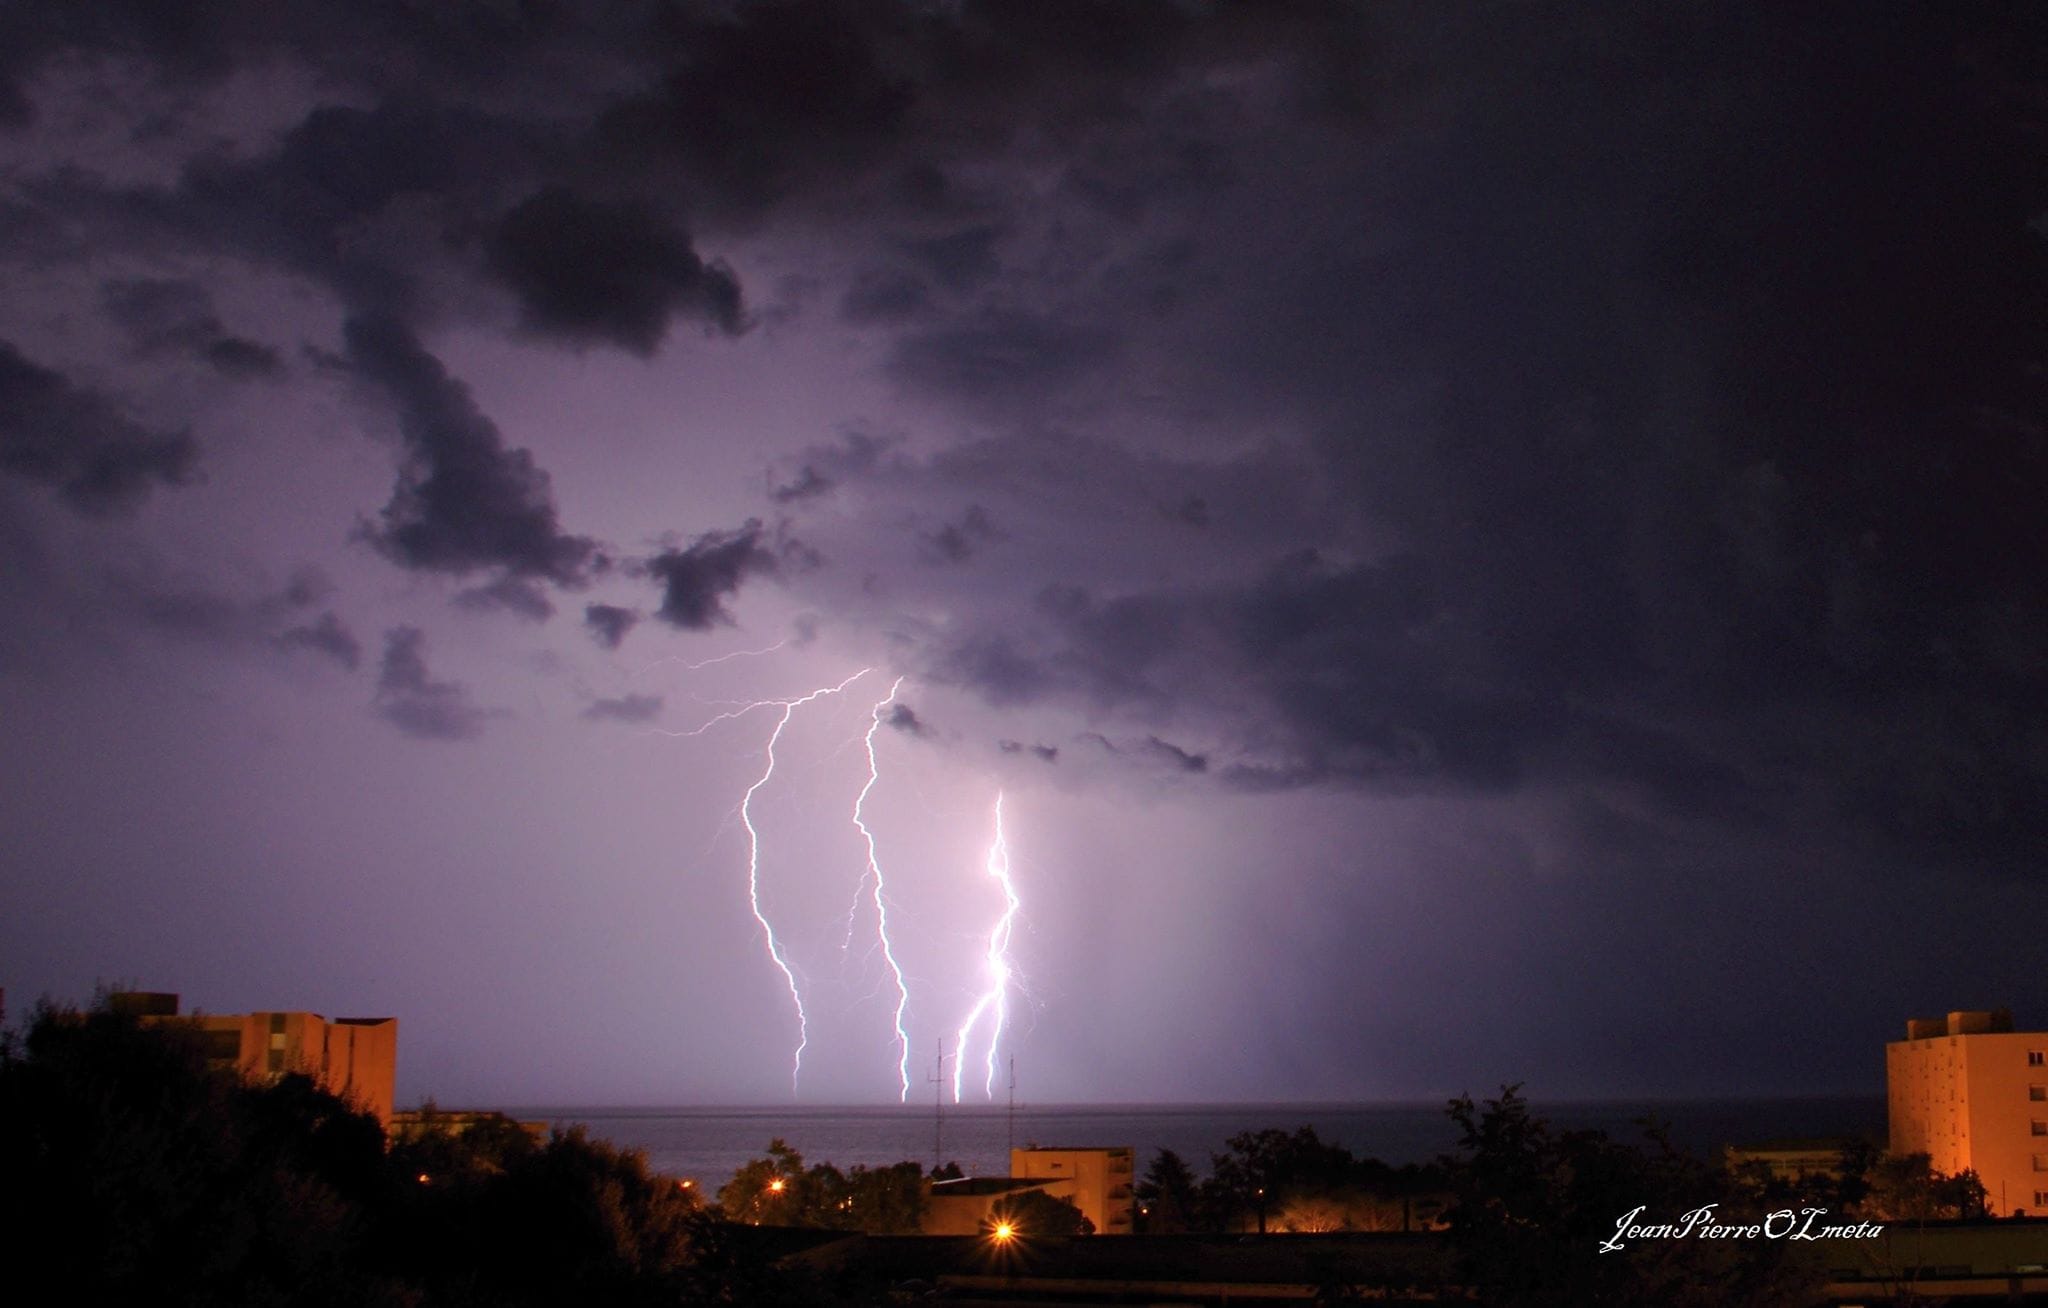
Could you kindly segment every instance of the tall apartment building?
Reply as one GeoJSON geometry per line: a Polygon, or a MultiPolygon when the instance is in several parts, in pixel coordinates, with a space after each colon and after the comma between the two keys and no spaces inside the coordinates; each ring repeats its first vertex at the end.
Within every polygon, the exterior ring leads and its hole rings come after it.
{"type": "Polygon", "coordinates": [[[1890,1149],[1894,1154],[1927,1153],[1935,1169],[1948,1174],[1972,1168],[1986,1187],[1989,1208],[1998,1216],[2048,1213],[2048,1032],[2014,1032],[2009,1011],[1953,1011],[1943,1019],[1909,1020],[1906,1039],[1886,1046],[1890,1149]]]}
{"type": "Polygon", "coordinates": [[[1050,1181],[1042,1187],[1048,1194],[1071,1201],[1092,1222],[1097,1234],[1130,1235],[1134,1228],[1134,1149],[1130,1147],[1086,1148],[1044,1148],[1035,1146],[1011,1149],[1011,1178],[1050,1181]]]}
{"type": "MultiPolygon", "coordinates": [[[[233,1066],[246,1078],[256,1082],[293,1072],[305,1073],[324,1089],[375,1115],[388,1130],[394,1111],[397,1018],[343,1018],[330,1021],[315,1013],[303,1011],[267,1011],[233,1015],[195,1014],[185,1018],[201,1030],[212,1063],[233,1066]]],[[[113,1006],[148,1020],[178,1019],[179,995],[172,993],[125,993],[112,996],[113,1006]]]]}

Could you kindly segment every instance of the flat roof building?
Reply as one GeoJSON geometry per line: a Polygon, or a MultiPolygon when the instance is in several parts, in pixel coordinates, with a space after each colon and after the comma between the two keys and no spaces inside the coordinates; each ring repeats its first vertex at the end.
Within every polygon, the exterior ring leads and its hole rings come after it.
{"type": "Polygon", "coordinates": [[[1927,1153],[1935,1170],[1949,1174],[1973,1169],[1986,1189],[1989,1211],[2000,1216],[2048,1213],[2048,1032],[2014,1032],[2009,1011],[1953,1011],[1944,1018],[1909,1020],[1906,1039],[1886,1046],[1890,1149],[1893,1154],[1927,1153]]]}
{"type": "Polygon", "coordinates": [[[226,1015],[196,1013],[180,1019],[178,994],[127,992],[110,996],[110,1006],[149,1021],[188,1020],[201,1031],[211,1063],[235,1067],[245,1078],[259,1083],[293,1072],[306,1074],[327,1091],[376,1116],[387,1130],[393,1120],[397,1018],[344,1018],[329,1020],[313,1012],[285,1010],[226,1015]]]}

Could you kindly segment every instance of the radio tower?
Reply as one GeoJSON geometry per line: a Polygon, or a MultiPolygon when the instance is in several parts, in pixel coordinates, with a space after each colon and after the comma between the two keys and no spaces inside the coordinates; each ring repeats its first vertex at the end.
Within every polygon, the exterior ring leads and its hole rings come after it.
{"type": "Polygon", "coordinates": [[[933,1172],[936,1173],[943,1164],[943,1091],[946,1081],[944,1070],[945,1056],[943,1052],[943,1036],[938,1039],[934,1075],[927,1079],[935,1086],[935,1132],[933,1172]]]}

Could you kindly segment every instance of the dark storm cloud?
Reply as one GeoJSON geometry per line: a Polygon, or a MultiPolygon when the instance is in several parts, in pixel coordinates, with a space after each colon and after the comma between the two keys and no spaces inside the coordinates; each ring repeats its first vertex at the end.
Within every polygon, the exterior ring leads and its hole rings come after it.
{"type": "Polygon", "coordinates": [[[500,713],[474,705],[466,688],[458,683],[431,679],[425,660],[425,633],[414,626],[401,626],[388,630],[373,707],[377,715],[407,735],[422,739],[458,741],[479,737],[487,721],[500,713]]]}
{"type": "Polygon", "coordinates": [[[455,602],[458,606],[480,612],[505,612],[535,622],[545,621],[553,615],[555,609],[543,589],[531,582],[507,576],[484,586],[465,589],[456,595],[455,602]]]}
{"type": "Polygon", "coordinates": [[[1156,736],[1150,736],[1144,744],[1148,754],[1183,772],[1200,773],[1208,771],[1208,761],[1206,757],[1186,750],[1156,736]]]}
{"type": "Polygon", "coordinates": [[[125,330],[137,355],[184,354],[206,362],[225,375],[240,379],[275,376],[283,372],[282,363],[274,349],[228,333],[214,309],[212,297],[203,286],[191,281],[155,279],[116,279],[102,287],[102,306],[111,318],[125,330]]]}
{"type": "MultiPolygon", "coordinates": [[[[908,391],[1017,432],[1018,469],[1059,449],[1042,420],[1048,395],[1083,392],[1102,360],[1158,366],[1183,413],[1312,434],[1307,471],[1342,508],[1340,521],[1296,529],[1281,509],[1161,491],[1161,526],[1238,532],[1248,546],[1236,575],[1160,587],[1144,575],[1180,546],[1133,543],[1118,581],[1062,574],[1028,613],[993,605],[930,649],[930,670],[1007,705],[1057,697],[1241,727],[1235,750],[1209,749],[1210,774],[1247,787],[1337,784],[1490,792],[1565,782],[1619,785],[1675,822],[1710,811],[1761,829],[1817,803],[1839,824],[1887,832],[1890,851],[2022,849],[2034,827],[2018,797],[2043,778],[2038,695],[2048,535],[2041,532],[2048,247],[2034,223],[2048,205],[2029,117],[2041,33],[2020,23],[1929,12],[1881,29],[1838,7],[1754,17],[1602,9],[1570,18],[1488,10],[1424,24],[1389,6],[1307,44],[1357,57],[1377,46],[1405,61],[1407,83],[1379,80],[1371,106],[1307,79],[1207,133],[1199,169],[1169,131],[1147,131],[1119,167],[1181,181],[1110,206],[1078,168],[1069,195],[1113,217],[1136,252],[1093,273],[949,313],[930,307],[894,342],[888,374],[908,391]],[[1242,180],[1290,169],[1315,183],[1276,196],[1242,180]],[[1260,233],[1256,274],[1244,271],[1250,232],[1260,233]]],[[[1159,52],[1206,48],[1191,10],[1133,44],[1117,67],[1132,120],[1159,108],[1141,94],[1159,52]]],[[[897,468],[895,482],[943,492],[952,468],[897,468]]],[[[980,572],[945,594],[974,609],[991,582],[980,572]]],[[[1053,216],[1073,251],[1090,235],[1068,208],[1053,216]]],[[[962,24],[1029,22],[968,7],[962,24]]],[[[1085,417],[1112,429],[1133,412],[1111,406],[1085,417]]],[[[804,494],[840,481],[819,465],[804,494]]]]}
{"type": "Polygon", "coordinates": [[[909,705],[900,703],[893,705],[885,722],[890,728],[915,737],[923,737],[930,734],[930,728],[909,705]]]}
{"type": "Polygon", "coordinates": [[[635,610],[618,606],[599,604],[586,605],[584,613],[584,625],[598,644],[607,649],[616,650],[640,619],[640,614],[635,610]]]}
{"type": "Polygon", "coordinates": [[[361,651],[360,643],[342,620],[333,611],[326,611],[313,623],[289,628],[276,638],[278,646],[287,650],[304,649],[320,653],[335,660],[351,672],[359,666],[361,651]]]}
{"type": "Polygon", "coordinates": [[[251,380],[276,376],[283,372],[283,364],[276,351],[265,345],[239,337],[222,337],[206,343],[200,351],[201,359],[224,375],[234,379],[251,380]]]}
{"type": "Polygon", "coordinates": [[[985,510],[980,505],[970,505],[958,522],[946,522],[934,531],[923,534],[921,538],[928,561],[951,564],[960,564],[971,558],[980,544],[998,538],[999,534],[990,522],[985,510]]]}
{"type": "Polygon", "coordinates": [[[928,305],[931,294],[923,281],[907,274],[889,271],[880,271],[862,275],[843,295],[839,305],[840,316],[848,323],[856,325],[886,324],[903,322],[919,315],[928,305]]]}
{"type": "Polygon", "coordinates": [[[675,11],[661,56],[668,65],[657,86],[614,105],[601,123],[598,138],[604,147],[649,160],[673,158],[704,186],[709,200],[742,213],[759,212],[797,189],[874,161],[897,136],[915,94],[907,79],[885,67],[876,40],[887,29],[901,30],[902,12],[879,6],[768,3],[695,15],[675,11]]]}
{"type": "Polygon", "coordinates": [[[772,487],[770,494],[771,499],[778,504],[787,504],[823,495],[832,489],[834,483],[823,475],[814,465],[806,464],[799,471],[793,481],[772,487]]]}
{"type": "Polygon", "coordinates": [[[890,449],[899,443],[899,437],[875,434],[857,426],[849,426],[842,430],[838,441],[810,448],[804,455],[804,461],[792,479],[770,489],[770,496],[777,504],[790,504],[824,495],[845,479],[863,477],[873,472],[890,449]]]}
{"type": "Polygon", "coordinates": [[[702,631],[732,620],[724,604],[750,576],[777,571],[777,557],[763,545],[763,525],[751,520],[739,529],[705,534],[685,548],[668,550],[644,562],[645,571],[662,585],[662,601],[655,615],[675,628],[702,631]]]}
{"type": "Polygon", "coordinates": [[[355,635],[331,608],[308,622],[305,611],[325,598],[333,589],[318,569],[306,568],[295,573],[280,591],[251,598],[235,595],[196,581],[163,579],[144,572],[115,571],[108,576],[106,593],[116,600],[116,609],[152,633],[219,649],[224,652],[266,649],[286,652],[309,651],[328,657],[351,671],[359,665],[361,650],[355,635]]]}
{"type": "Polygon", "coordinates": [[[196,588],[158,590],[145,587],[137,590],[133,597],[137,613],[145,625],[163,633],[193,640],[223,643],[248,638],[261,619],[255,608],[224,595],[196,588]]]}
{"type": "Polygon", "coordinates": [[[675,315],[694,317],[729,335],[745,329],[739,283],[725,266],[706,263],[693,249],[687,234],[643,204],[608,204],[583,198],[558,185],[533,194],[505,215],[488,243],[489,269],[519,296],[527,329],[580,344],[604,341],[646,356],[655,352],[675,315]]]}
{"type": "Polygon", "coordinates": [[[1019,649],[1014,639],[1000,632],[984,632],[971,636],[947,649],[934,674],[942,679],[974,687],[996,705],[1019,705],[1035,701],[1052,692],[1058,684],[1052,671],[1038,659],[1019,649]]]}
{"type": "Polygon", "coordinates": [[[1208,527],[1210,523],[1210,509],[1207,501],[1199,496],[1191,496],[1172,506],[1161,506],[1161,513],[1170,520],[1199,529],[1208,527]]]}
{"type": "Polygon", "coordinates": [[[591,150],[678,175],[691,188],[694,203],[742,225],[794,207],[831,214],[898,212],[923,218],[939,229],[897,241],[958,289],[974,287],[992,274],[994,235],[980,183],[959,184],[952,165],[999,159],[1023,136],[1071,141],[1091,126],[1129,119],[1135,99],[1193,65],[1255,63],[1280,45],[1323,53],[1357,48],[1301,16],[1319,12],[1311,6],[1229,7],[1201,15],[1168,0],[1108,5],[1065,1],[1040,5],[972,4],[946,6],[781,2],[664,10],[661,35],[643,47],[660,69],[649,85],[614,104],[601,119],[591,150]]]}
{"type": "Polygon", "coordinates": [[[193,478],[198,449],[189,434],[152,432],[125,416],[112,400],[24,357],[12,344],[0,340],[0,472],[57,489],[61,497],[79,512],[95,515],[117,514],[136,508],[154,487],[182,485],[193,478]]]}
{"type": "Polygon", "coordinates": [[[1034,743],[1029,745],[1009,738],[997,741],[999,751],[1006,754],[1028,753],[1044,762],[1053,763],[1057,761],[1059,751],[1057,747],[1034,743]]]}
{"type": "Polygon", "coordinates": [[[611,721],[636,724],[650,721],[659,715],[665,701],[659,696],[640,694],[630,694],[619,698],[597,698],[584,708],[581,715],[584,719],[594,721],[611,721]]]}
{"type": "Polygon", "coordinates": [[[536,130],[496,115],[416,100],[390,100],[368,108],[329,104],[312,109],[270,153],[253,158],[201,156],[188,165],[175,191],[136,191],[115,197],[128,216],[200,243],[225,246],[318,277],[336,290],[350,307],[364,311],[413,312],[423,296],[421,284],[465,264],[457,234],[482,220],[507,178],[518,178],[535,168],[542,143],[536,130]]]}
{"type": "Polygon", "coordinates": [[[512,69],[544,86],[561,86],[560,68],[550,67],[549,55],[587,56],[597,31],[578,15],[542,7],[513,12],[486,5],[436,6],[428,9],[393,3],[271,5],[258,0],[222,0],[202,6],[119,3],[81,6],[58,0],[22,0],[0,12],[0,126],[22,126],[36,118],[28,87],[33,76],[58,56],[110,56],[138,64],[161,83],[184,88],[215,85],[240,67],[289,57],[345,81],[387,88],[435,87],[464,91],[505,84],[512,69]]]}
{"type": "Polygon", "coordinates": [[[319,602],[333,593],[335,585],[325,571],[315,566],[305,566],[294,570],[280,597],[286,605],[296,608],[303,608],[319,602]]]}
{"type": "Polygon", "coordinates": [[[385,556],[407,568],[460,574],[489,567],[505,568],[510,580],[541,580],[571,586],[583,583],[600,561],[593,541],[560,531],[547,476],[525,450],[507,450],[495,424],[477,408],[466,385],[451,377],[402,322],[386,316],[357,316],[345,323],[348,361],[362,376],[382,387],[397,408],[406,455],[397,489],[367,536],[385,556]]]}
{"type": "Polygon", "coordinates": [[[994,278],[1000,269],[996,245],[1001,233],[993,226],[979,225],[955,232],[906,243],[906,253],[941,285],[955,292],[970,291],[994,278]]]}
{"type": "Polygon", "coordinates": [[[924,329],[900,338],[886,368],[892,379],[915,390],[932,392],[968,407],[998,412],[1038,407],[1084,377],[1107,368],[1114,361],[1115,338],[1101,327],[1069,324],[1027,311],[1005,310],[986,313],[974,321],[924,329]]]}

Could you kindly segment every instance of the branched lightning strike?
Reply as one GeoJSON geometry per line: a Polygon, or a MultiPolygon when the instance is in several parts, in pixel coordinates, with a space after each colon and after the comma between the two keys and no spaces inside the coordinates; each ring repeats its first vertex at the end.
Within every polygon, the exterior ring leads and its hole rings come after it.
{"type": "Polygon", "coordinates": [[[759,892],[759,861],[760,839],[751,817],[751,800],[773,777],[776,761],[776,747],[796,708],[828,695],[838,693],[872,670],[864,668],[834,686],[822,687],[796,699],[781,701],[762,701],[716,720],[734,717],[753,708],[779,704],[783,711],[768,739],[765,751],[766,761],[763,773],[746,791],[740,806],[740,816],[749,838],[748,883],[750,907],[763,932],[770,957],[785,978],[797,1017],[798,1041],[792,1058],[792,1093],[798,1089],[803,1052],[808,1043],[808,1019],[796,975],[767,916],[762,910],[759,892]]]}
{"type": "Polygon", "coordinates": [[[953,1090],[956,1104],[962,1095],[962,1075],[971,1036],[985,1013],[994,1012],[985,1061],[985,1094],[992,1098],[996,1072],[998,1047],[1008,1016],[1008,992],[1013,970],[1008,954],[1015,918],[1022,903],[1011,880],[1002,809],[1003,795],[998,791],[994,813],[994,835],[986,865],[987,874],[1000,883],[1006,903],[990,934],[985,963],[989,984],[957,1034],[953,1090]]]}
{"type": "Polygon", "coordinates": [[[855,801],[852,820],[866,841],[867,863],[862,885],[871,887],[880,947],[892,975],[898,994],[894,1018],[894,1027],[899,1047],[900,1102],[907,1102],[909,1087],[909,1037],[905,1023],[908,1003],[907,983],[889,932],[888,907],[885,878],[878,857],[874,834],[864,821],[864,804],[878,780],[879,770],[875,750],[875,737],[882,724],[884,711],[896,698],[905,678],[898,677],[885,698],[872,708],[870,726],[864,738],[870,774],[855,801]]]}
{"type": "Polygon", "coordinates": [[[687,661],[678,655],[666,655],[648,664],[632,675],[639,677],[644,676],[658,667],[672,663],[679,664],[684,671],[695,671],[736,659],[761,656],[781,650],[788,643],[785,638],[763,648],[733,651],[698,661],[687,661]]]}

